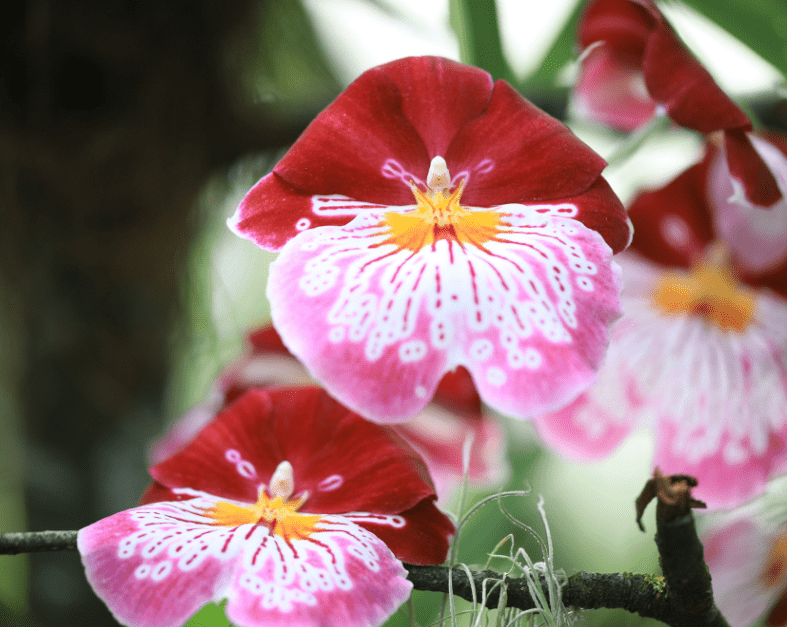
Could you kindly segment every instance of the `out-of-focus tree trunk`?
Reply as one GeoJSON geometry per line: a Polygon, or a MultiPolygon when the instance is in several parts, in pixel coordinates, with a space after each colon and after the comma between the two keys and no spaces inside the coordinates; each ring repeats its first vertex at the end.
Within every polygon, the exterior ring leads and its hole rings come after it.
{"type": "MultiPolygon", "coordinates": [[[[77,529],[136,501],[144,474],[142,444],[159,422],[182,291],[180,283],[189,246],[198,226],[191,208],[206,177],[244,154],[290,143],[302,128],[298,120],[286,123],[239,105],[237,86],[227,80],[227,59],[243,59],[245,42],[254,42],[267,9],[254,1],[150,2],[30,0],[0,9],[0,285],[2,301],[15,324],[1,332],[12,334],[20,350],[18,398],[26,443],[25,494],[29,529],[77,529]],[[125,473],[131,483],[115,481],[125,473]]],[[[115,625],[107,610],[88,588],[76,555],[40,554],[31,557],[30,591],[34,625],[115,625]]]]}

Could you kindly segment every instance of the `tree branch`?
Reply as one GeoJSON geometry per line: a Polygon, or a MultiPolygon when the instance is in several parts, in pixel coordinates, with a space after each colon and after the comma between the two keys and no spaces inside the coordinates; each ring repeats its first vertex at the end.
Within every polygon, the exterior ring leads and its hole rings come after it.
{"type": "Polygon", "coordinates": [[[24,553],[58,551],[72,551],[77,550],[77,531],[43,531],[39,532],[0,533],[0,555],[13,555],[24,553]]]}

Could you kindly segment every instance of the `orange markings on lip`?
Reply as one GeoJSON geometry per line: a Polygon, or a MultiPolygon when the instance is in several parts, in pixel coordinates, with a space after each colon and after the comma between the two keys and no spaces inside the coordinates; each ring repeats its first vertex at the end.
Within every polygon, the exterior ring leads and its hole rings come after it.
{"type": "Polygon", "coordinates": [[[384,216],[381,225],[385,225],[390,232],[387,238],[376,246],[392,244],[401,249],[408,249],[415,252],[427,246],[432,246],[441,239],[452,240],[460,244],[469,244],[480,247],[485,243],[495,239],[500,230],[501,215],[498,211],[482,210],[470,210],[460,205],[464,181],[452,193],[447,194],[441,189],[424,193],[411,182],[411,188],[417,203],[415,210],[407,213],[387,212],[384,216]]]}
{"type": "Polygon", "coordinates": [[[305,538],[315,531],[315,526],[322,516],[316,515],[301,514],[296,511],[302,506],[308,496],[307,492],[295,501],[285,501],[280,495],[270,499],[263,487],[260,491],[257,503],[250,505],[240,505],[224,501],[219,502],[207,512],[208,516],[214,519],[214,524],[224,526],[237,526],[247,524],[259,524],[267,526],[271,531],[287,540],[292,539],[305,538]]]}
{"type": "Polygon", "coordinates": [[[742,331],[750,324],[754,317],[756,302],[752,292],[739,283],[729,261],[729,251],[724,245],[718,243],[711,247],[707,256],[687,273],[671,272],[664,274],[657,284],[652,295],[654,306],[665,313],[674,314],[692,314],[701,315],[725,331],[742,331]]]}

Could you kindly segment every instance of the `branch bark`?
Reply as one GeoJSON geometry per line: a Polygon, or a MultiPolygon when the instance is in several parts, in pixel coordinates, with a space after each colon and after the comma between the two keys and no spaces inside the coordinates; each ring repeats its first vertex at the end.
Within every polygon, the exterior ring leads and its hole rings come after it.
{"type": "MultiPolygon", "coordinates": [[[[729,627],[714,605],[710,588],[710,577],[703,560],[702,546],[697,536],[692,514],[669,521],[659,519],[656,540],[666,577],[626,573],[597,573],[579,572],[569,577],[562,590],[563,602],[568,606],[580,609],[621,608],[644,617],[654,618],[674,627],[694,625],[708,627],[729,627]]],[[[405,564],[409,578],[417,590],[448,592],[448,576],[453,578],[452,585],[454,594],[469,601],[473,601],[473,584],[479,601],[485,581],[487,591],[495,581],[506,581],[507,606],[525,610],[536,607],[523,577],[508,579],[494,571],[472,571],[472,584],[463,569],[455,567],[451,570],[443,566],[422,566],[405,564]]],[[[0,555],[47,551],[76,550],[77,531],[44,531],[23,533],[0,533],[0,555]]],[[[486,598],[486,607],[498,607],[500,588],[496,587],[486,598]]],[[[546,583],[542,578],[543,593],[548,594],[546,583]]]]}

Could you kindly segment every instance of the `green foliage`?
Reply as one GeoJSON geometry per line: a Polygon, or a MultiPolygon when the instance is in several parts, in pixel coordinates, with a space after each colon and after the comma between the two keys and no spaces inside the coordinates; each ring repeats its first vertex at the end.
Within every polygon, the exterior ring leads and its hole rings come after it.
{"type": "Polygon", "coordinates": [[[782,0],[758,0],[754,2],[747,0],[685,0],[685,3],[704,15],[734,36],[776,67],[782,74],[787,75],[787,3],[782,0]]]}

